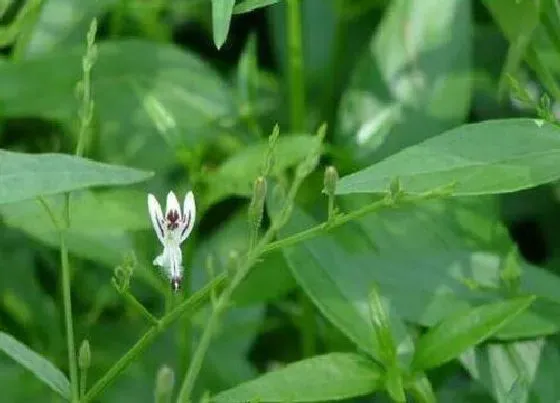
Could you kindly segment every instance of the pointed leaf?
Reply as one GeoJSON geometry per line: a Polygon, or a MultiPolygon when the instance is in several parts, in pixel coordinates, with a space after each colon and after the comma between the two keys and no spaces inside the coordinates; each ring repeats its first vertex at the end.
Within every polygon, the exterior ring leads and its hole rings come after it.
{"type": "Polygon", "coordinates": [[[375,363],[356,354],[346,353],[331,353],[292,363],[281,369],[267,373],[256,379],[242,384],[220,393],[211,400],[215,402],[244,402],[253,401],[276,402],[303,402],[336,400],[369,394],[380,387],[380,369],[375,363]]]}
{"type": "Polygon", "coordinates": [[[397,350],[391,330],[391,324],[389,318],[389,314],[388,303],[385,302],[379,292],[377,285],[373,284],[369,300],[374,330],[373,336],[377,339],[376,344],[380,347],[379,356],[386,367],[393,368],[397,368],[397,350]]]}
{"type": "Polygon", "coordinates": [[[235,0],[212,0],[212,12],[213,34],[214,43],[219,50],[226,41],[231,21],[235,0]]]}
{"type": "Polygon", "coordinates": [[[247,13],[259,8],[265,7],[279,2],[281,0],[245,0],[235,5],[232,13],[237,14],[247,13]]]}
{"type": "Polygon", "coordinates": [[[550,182],[560,178],[560,128],[541,120],[531,119],[508,119],[491,121],[461,126],[406,149],[376,164],[356,173],[343,177],[337,185],[337,194],[358,193],[377,193],[386,192],[394,178],[398,177],[405,193],[420,193],[451,186],[453,196],[508,193],[550,182]]]}
{"type": "Polygon", "coordinates": [[[33,373],[37,378],[46,384],[52,389],[66,399],[70,399],[70,385],[68,380],[63,373],[50,362],[40,355],[31,350],[26,346],[15,339],[10,335],[0,331],[0,349],[13,359],[33,373]]]}
{"type": "Polygon", "coordinates": [[[8,203],[31,199],[38,196],[56,194],[94,186],[109,185],[123,185],[135,183],[148,179],[152,173],[142,171],[126,167],[101,163],[87,159],[63,154],[29,154],[12,152],[0,150],[0,203],[8,203]]]}
{"type": "Polygon", "coordinates": [[[530,306],[534,299],[533,295],[485,305],[470,309],[466,312],[445,319],[420,338],[417,343],[412,366],[418,370],[423,370],[436,367],[459,356],[464,351],[488,338],[503,326],[530,306]]]}

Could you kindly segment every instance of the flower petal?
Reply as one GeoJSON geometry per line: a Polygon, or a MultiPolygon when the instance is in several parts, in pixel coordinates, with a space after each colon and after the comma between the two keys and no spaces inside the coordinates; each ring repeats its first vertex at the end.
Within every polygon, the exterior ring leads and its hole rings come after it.
{"type": "Polygon", "coordinates": [[[155,231],[159,240],[163,243],[165,237],[163,216],[160,204],[157,201],[153,194],[148,194],[148,205],[150,217],[155,231]]]}
{"type": "Polygon", "coordinates": [[[180,206],[176,197],[173,191],[170,191],[167,196],[166,205],[166,218],[170,211],[175,211],[180,214],[181,210],[180,211],[180,206]]]}
{"type": "Polygon", "coordinates": [[[186,195],[184,201],[183,209],[183,213],[181,221],[181,231],[180,242],[182,242],[189,236],[193,229],[196,215],[196,209],[193,192],[189,191],[186,195]]]}
{"type": "Polygon", "coordinates": [[[175,246],[173,247],[169,247],[167,252],[169,257],[169,277],[172,279],[182,278],[182,253],[180,247],[175,246]]]}

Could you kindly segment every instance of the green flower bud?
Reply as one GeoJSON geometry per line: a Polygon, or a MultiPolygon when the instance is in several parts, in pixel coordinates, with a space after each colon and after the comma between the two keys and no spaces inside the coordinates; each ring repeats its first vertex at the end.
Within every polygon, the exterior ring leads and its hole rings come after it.
{"type": "Polygon", "coordinates": [[[159,370],[156,377],[156,382],[154,396],[156,403],[163,403],[170,402],[174,386],[175,379],[173,370],[169,366],[163,365],[159,370]]]}
{"type": "Polygon", "coordinates": [[[337,170],[334,166],[329,166],[325,169],[324,178],[324,185],[323,192],[329,196],[334,195],[339,177],[337,170]]]}
{"type": "Polygon", "coordinates": [[[90,367],[91,361],[91,353],[89,341],[86,338],[81,344],[78,355],[78,364],[79,368],[83,371],[88,369],[90,367]]]}

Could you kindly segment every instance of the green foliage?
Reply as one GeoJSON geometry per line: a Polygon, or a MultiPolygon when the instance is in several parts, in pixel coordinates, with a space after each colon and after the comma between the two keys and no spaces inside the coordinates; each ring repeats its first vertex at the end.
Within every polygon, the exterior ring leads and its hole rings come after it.
{"type": "Polygon", "coordinates": [[[560,369],[560,308],[558,190],[560,158],[560,6],[557,1],[365,0],[198,0],[194,1],[26,0],[0,2],[2,59],[0,63],[0,221],[0,386],[2,401],[141,402],[355,401],[376,400],[431,402],[442,401],[559,402],[560,392],[556,374],[560,369]],[[171,189],[181,199],[192,190],[196,206],[182,206],[177,221],[164,204],[161,219],[147,193],[162,201],[171,189]],[[168,232],[188,221],[195,228],[185,241],[168,232]]]}
{"type": "Polygon", "coordinates": [[[300,402],[336,400],[369,394],[379,388],[379,368],[373,363],[356,354],[346,353],[331,353],[290,364],[285,367],[269,373],[229,390],[220,393],[212,399],[217,402],[241,402],[254,401],[283,402],[287,401],[300,402]]]}
{"type": "Polygon", "coordinates": [[[423,370],[438,366],[456,357],[471,346],[478,344],[488,338],[525,309],[533,302],[534,297],[524,297],[513,300],[489,304],[474,308],[450,318],[444,319],[418,340],[412,364],[413,368],[423,370]]]}
{"type": "Polygon", "coordinates": [[[81,158],[60,154],[52,154],[32,155],[21,153],[17,153],[1,150],[0,159],[2,163],[2,170],[0,174],[0,203],[10,203],[23,201],[43,196],[98,186],[123,185],[143,181],[150,177],[152,173],[144,172],[130,168],[105,164],[81,158]]]}
{"type": "Polygon", "coordinates": [[[480,195],[512,192],[522,190],[555,180],[560,176],[560,171],[556,172],[556,153],[560,144],[560,129],[556,126],[540,120],[522,119],[508,119],[461,126],[406,149],[388,158],[361,171],[342,178],[337,188],[338,194],[357,193],[380,193],[389,189],[390,182],[393,178],[398,177],[405,192],[412,193],[421,193],[449,186],[451,194],[458,196],[480,195]],[[479,146],[484,141],[484,148],[479,146]]]}
{"type": "Polygon", "coordinates": [[[70,383],[64,374],[49,361],[12,337],[4,332],[0,332],[0,349],[14,360],[30,371],[39,379],[64,398],[68,399],[70,395],[70,383]]]}

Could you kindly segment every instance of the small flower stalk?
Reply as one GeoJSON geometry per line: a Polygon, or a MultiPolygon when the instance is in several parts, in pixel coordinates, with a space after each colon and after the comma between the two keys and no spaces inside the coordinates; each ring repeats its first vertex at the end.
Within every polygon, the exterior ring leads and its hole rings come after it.
{"type": "Polygon", "coordinates": [[[183,272],[182,261],[181,243],[188,238],[194,226],[196,211],[194,197],[193,193],[189,191],[185,197],[182,210],[174,193],[172,191],[167,194],[165,216],[163,215],[161,207],[154,195],[148,194],[148,204],[149,212],[154,229],[158,238],[163,246],[163,253],[154,259],[153,264],[162,267],[170,281],[174,291],[178,291],[181,285],[183,272]]]}

